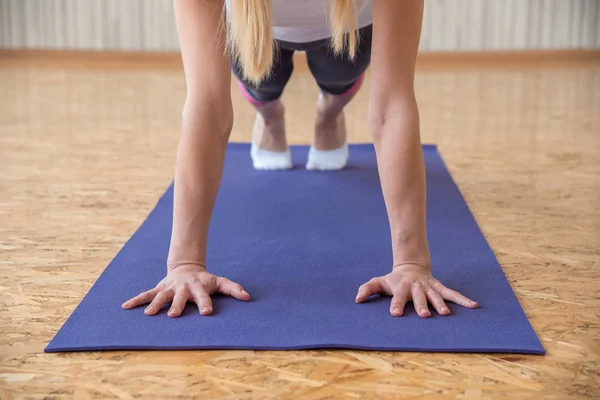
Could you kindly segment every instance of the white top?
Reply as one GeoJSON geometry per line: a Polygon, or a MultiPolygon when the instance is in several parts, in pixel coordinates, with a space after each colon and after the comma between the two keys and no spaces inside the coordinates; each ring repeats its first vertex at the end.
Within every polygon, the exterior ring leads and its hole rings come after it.
{"type": "MultiPolygon", "coordinates": [[[[328,38],[330,37],[330,32],[328,24],[328,15],[331,1],[336,0],[271,0],[273,30],[275,39],[289,42],[300,43],[310,42],[328,38]]],[[[372,24],[372,0],[354,0],[358,17],[358,27],[361,28],[372,24]]],[[[229,14],[231,0],[226,0],[227,13],[229,14]]]]}

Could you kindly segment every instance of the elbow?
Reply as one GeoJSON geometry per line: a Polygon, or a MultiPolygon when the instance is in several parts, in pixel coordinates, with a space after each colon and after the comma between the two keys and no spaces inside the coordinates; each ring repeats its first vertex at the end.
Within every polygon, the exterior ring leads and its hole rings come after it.
{"type": "Polygon", "coordinates": [[[233,125],[233,110],[231,100],[225,101],[215,101],[187,98],[182,113],[182,134],[201,135],[208,135],[217,136],[221,141],[228,142],[233,125]]]}
{"type": "Polygon", "coordinates": [[[368,119],[369,128],[374,141],[376,144],[390,134],[406,135],[419,134],[419,117],[418,108],[414,93],[410,93],[405,95],[376,99],[372,101],[369,108],[368,119]]]}

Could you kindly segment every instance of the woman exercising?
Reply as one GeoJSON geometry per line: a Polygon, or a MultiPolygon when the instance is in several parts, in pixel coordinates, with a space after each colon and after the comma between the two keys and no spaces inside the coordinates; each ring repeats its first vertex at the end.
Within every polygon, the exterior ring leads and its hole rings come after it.
{"type": "Polygon", "coordinates": [[[317,101],[314,140],[309,152],[306,168],[312,170],[331,170],[344,168],[348,155],[343,109],[360,88],[366,68],[371,64],[371,85],[368,115],[392,237],[393,264],[388,275],[373,278],[358,288],[356,302],[364,302],[369,296],[377,293],[392,296],[390,310],[391,316],[402,316],[407,302],[412,301],[419,317],[430,317],[429,302],[440,315],[451,314],[444,301],[451,301],[465,307],[477,308],[477,303],[446,287],[432,276],[430,255],[426,236],[425,173],[420,138],[418,110],[414,90],[414,74],[423,14],[423,0],[174,0],[175,10],[187,89],[187,95],[182,115],[182,132],[178,147],[175,174],[173,227],[166,276],[156,287],[140,294],[124,303],[122,308],[129,309],[149,303],[144,314],[155,315],[170,302],[169,317],[180,317],[188,300],[196,303],[202,315],[210,315],[213,310],[211,295],[219,293],[249,302],[251,297],[241,285],[226,278],[211,274],[205,263],[209,223],[220,183],[226,149],[233,122],[233,112],[230,91],[232,70],[244,95],[257,110],[251,152],[254,167],[258,169],[291,169],[290,152],[285,138],[284,107],[280,97],[293,70],[292,59],[294,51],[306,51],[309,68],[321,91],[317,101]]]}

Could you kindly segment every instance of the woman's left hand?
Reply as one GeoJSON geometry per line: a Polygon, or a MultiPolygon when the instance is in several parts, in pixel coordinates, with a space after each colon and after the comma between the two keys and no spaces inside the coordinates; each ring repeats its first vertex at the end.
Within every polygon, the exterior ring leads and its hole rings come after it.
{"type": "Polygon", "coordinates": [[[478,303],[447,287],[433,277],[430,269],[414,264],[404,264],[396,267],[387,275],[373,278],[359,288],[356,300],[357,304],[367,300],[369,296],[376,294],[382,294],[393,296],[390,307],[391,316],[402,316],[407,302],[412,300],[415,309],[420,317],[426,318],[431,316],[428,306],[428,300],[440,315],[449,315],[450,311],[443,300],[447,300],[468,308],[478,308],[478,303]]]}

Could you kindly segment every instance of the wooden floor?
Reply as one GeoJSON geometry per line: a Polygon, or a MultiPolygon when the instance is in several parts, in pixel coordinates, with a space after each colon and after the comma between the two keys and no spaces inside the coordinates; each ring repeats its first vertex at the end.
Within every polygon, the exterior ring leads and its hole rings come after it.
{"type": "MultiPolygon", "coordinates": [[[[600,398],[600,60],[574,63],[531,63],[526,67],[496,65],[474,66],[421,66],[417,78],[423,142],[436,143],[504,269],[531,322],[547,350],[548,356],[322,351],[267,352],[239,351],[127,352],[45,354],[41,352],[109,262],[142,221],[171,180],[184,92],[183,76],[179,68],[88,66],[0,61],[0,399],[115,398],[253,398],[295,399],[368,398],[539,399],[600,398]]],[[[309,143],[317,90],[305,68],[298,68],[284,97],[288,105],[288,135],[292,143],[309,143]]],[[[367,93],[364,89],[347,109],[349,137],[352,142],[369,141],[366,121],[367,93]]],[[[236,120],[231,140],[249,141],[253,111],[234,90],[236,120]]]]}

